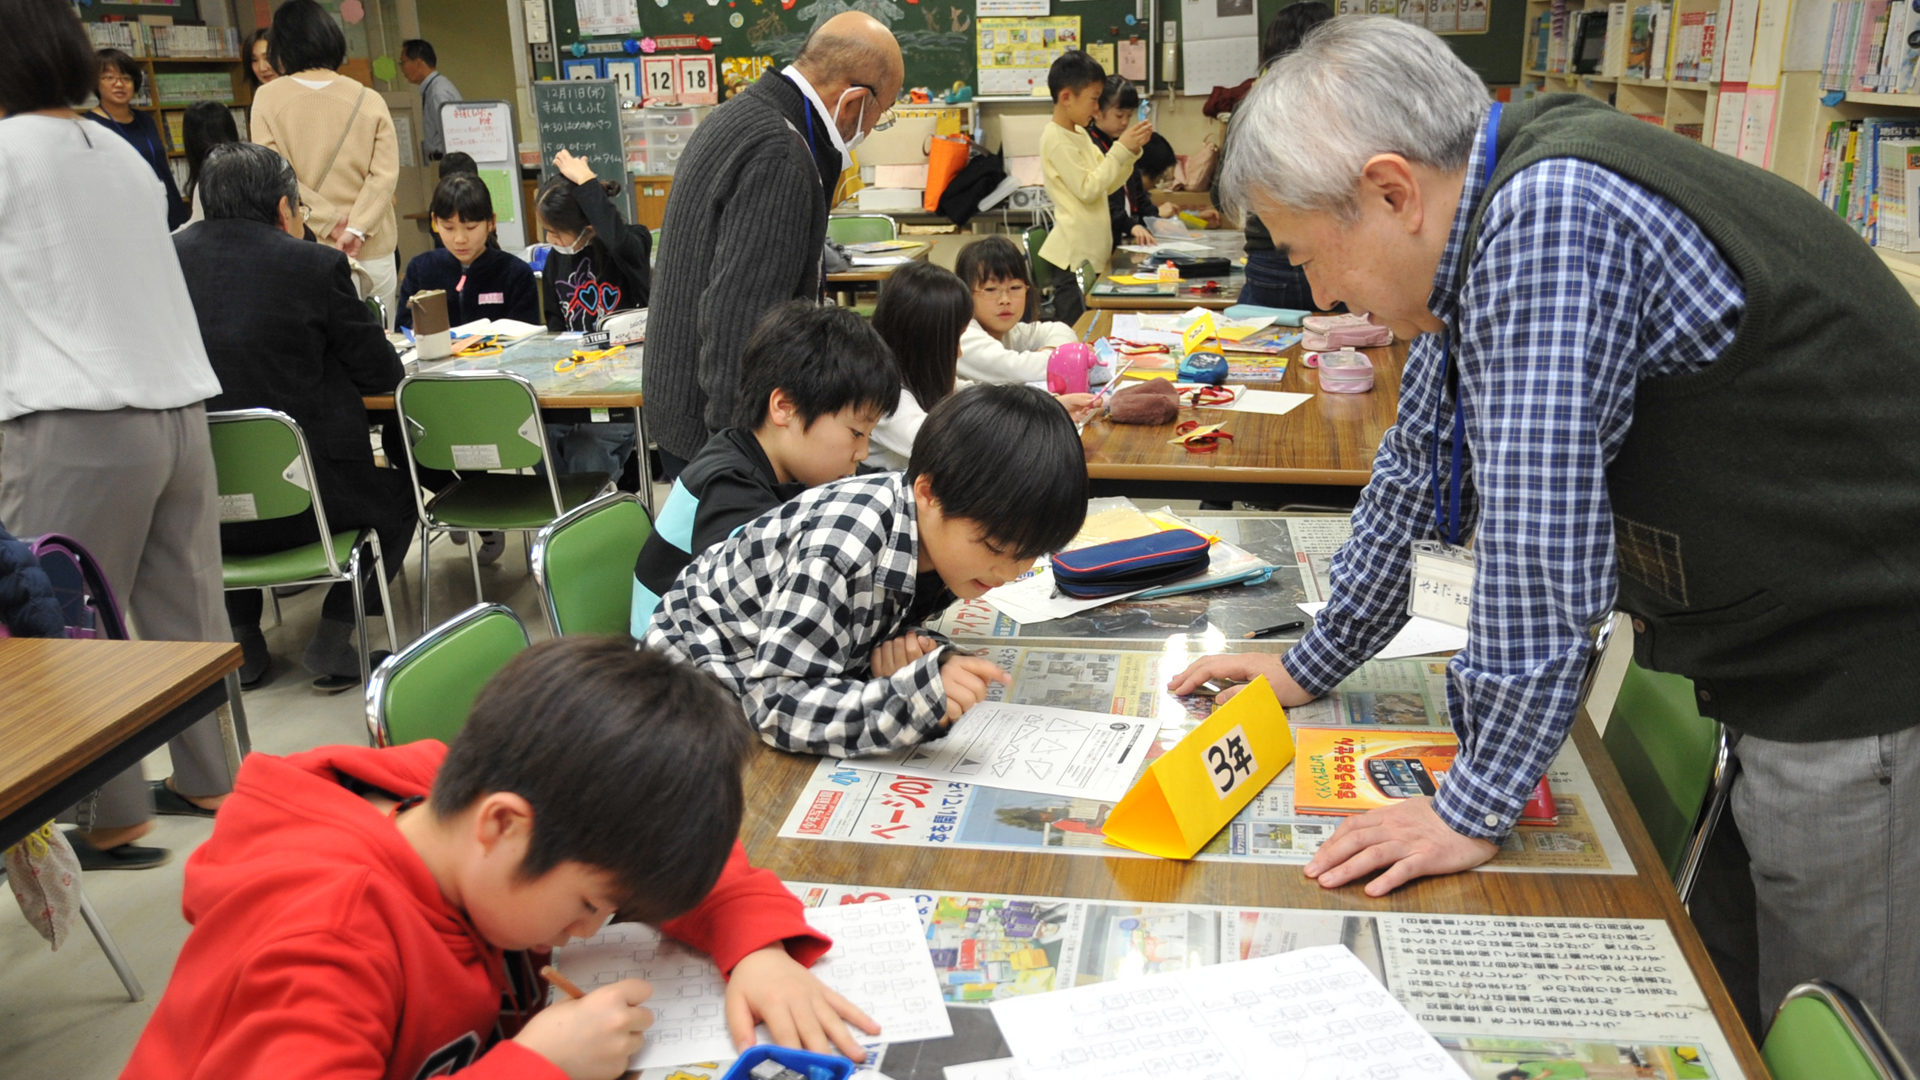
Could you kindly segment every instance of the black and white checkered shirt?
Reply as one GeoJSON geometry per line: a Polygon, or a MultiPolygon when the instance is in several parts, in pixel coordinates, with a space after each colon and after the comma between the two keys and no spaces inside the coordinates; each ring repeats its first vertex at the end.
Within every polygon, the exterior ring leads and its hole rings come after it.
{"type": "Polygon", "coordinates": [[[922,657],[887,678],[872,677],[871,651],[943,606],[949,595],[917,597],[918,529],[912,490],[900,472],[844,479],[812,489],[749,523],[689,564],[663,599],[648,628],[644,644],[708,672],[740,696],[744,712],[769,744],[784,750],[845,757],[881,752],[923,741],[935,732],[947,708],[939,667],[945,649],[922,657]]]}

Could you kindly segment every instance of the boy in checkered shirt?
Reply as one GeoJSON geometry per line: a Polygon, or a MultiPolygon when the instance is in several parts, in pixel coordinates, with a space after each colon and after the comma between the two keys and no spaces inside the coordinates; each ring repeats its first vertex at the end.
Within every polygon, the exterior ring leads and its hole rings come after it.
{"type": "Polygon", "coordinates": [[[1062,548],[1082,526],[1089,492],[1084,456],[1074,425],[1063,408],[1046,393],[1021,385],[976,385],[945,398],[931,411],[914,441],[908,470],[828,482],[765,514],[691,562],[663,599],[646,633],[646,645],[704,670],[740,696],[745,713],[767,743],[785,750],[842,757],[883,752],[936,737],[966,709],[985,698],[990,682],[1010,683],[1010,675],[987,660],[963,654],[919,627],[957,598],[972,599],[1028,571],[1040,555],[1062,548]]]}

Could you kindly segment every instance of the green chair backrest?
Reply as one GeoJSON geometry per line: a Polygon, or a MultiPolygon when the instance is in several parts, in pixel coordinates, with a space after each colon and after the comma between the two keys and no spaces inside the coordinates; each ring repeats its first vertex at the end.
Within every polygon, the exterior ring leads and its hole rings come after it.
{"type": "Polygon", "coordinates": [[[1631,798],[1669,872],[1678,872],[1694,822],[1704,807],[1711,781],[1718,738],[1716,723],[1698,714],[1692,682],[1682,676],[1649,671],[1629,662],[1603,739],[1631,798]]]}
{"type": "Polygon", "coordinates": [[[519,378],[502,373],[491,372],[453,376],[414,376],[403,381],[396,393],[396,404],[413,458],[420,466],[444,470],[475,471],[528,468],[541,463],[545,453],[544,432],[531,386],[519,378]]]}
{"type": "Polygon", "coordinates": [[[215,464],[222,522],[280,519],[303,513],[312,505],[311,482],[298,425],[283,413],[262,409],[210,414],[209,435],[215,464]]]}
{"type": "Polygon", "coordinates": [[[483,685],[529,644],[527,631],[511,610],[501,605],[485,604],[472,607],[414,642],[383,665],[368,687],[369,705],[379,735],[387,745],[399,745],[433,738],[449,744],[462,728],[483,685]]]}
{"type": "Polygon", "coordinates": [[[1035,288],[1043,289],[1051,285],[1052,266],[1040,258],[1040,251],[1049,234],[1049,229],[1035,225],[1024,232],[1024,241],[1035,288]]]}
{"type": "Polygon", "coordinates": [[[650,258],[654,261],[657,261],[660,251],[662,230],[654,227],[651,231],[650,258]]]}
{"type": "Polygon", "coordinates": [[[534,545],[533,566],[553,634],[623,635],[629,633],[635,561],[653,526],[646,511],[635,496],[621,492],[599,498],[570,512],[541,531],[534,545]]]}
{"type": "Polygon", "coordinates": [[[838,215],[829,217],[829,239],[842,245],[894,239],[897,234],[897,227],[891,218],[883,215],[838,215]]]}
{"type": "Polygon", "coordinates": [[[1885,1074],[1876,1068],[1846,1025],[1827,1002],[1816,995],[1789,998],[1776,1015],[1762,1047],[1762,1055],[1775,1080],[1885,1080],[1885,1074]]]}

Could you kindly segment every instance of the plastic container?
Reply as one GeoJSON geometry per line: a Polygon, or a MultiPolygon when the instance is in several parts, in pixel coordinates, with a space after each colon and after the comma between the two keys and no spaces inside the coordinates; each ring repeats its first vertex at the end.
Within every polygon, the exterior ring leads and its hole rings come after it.
{"type": "Polygon", "coordinates": [[[1372,362],[1365,354],[1349,349],[1318,353],[1319,382],[1322,390],[1332,393],[1363,393],[1372,390],[1374,382],[1374,372],[1372,362]]]}
{"type": "Polygon", "coordinates": [[[740,1056],[723,1076],[722,1080],[750,1080],[750,1072],[759,1063],[771,1059],[792,1070],[808,1080],[847,1080],[858,1068],[848,1059],[775,1046],[763,1045],[750,1048],[740,1056]]]}
{"type": "Polygon", "coordinates": [[[690,133],[699,121],[693,106],[649,106],[640,110],[643,126],[649,130],[677,130],[690,133]]]}

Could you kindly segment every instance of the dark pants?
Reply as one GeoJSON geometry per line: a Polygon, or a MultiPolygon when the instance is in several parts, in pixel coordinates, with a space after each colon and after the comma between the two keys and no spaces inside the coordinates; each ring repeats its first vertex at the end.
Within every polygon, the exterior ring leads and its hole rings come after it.
{"type": "Polygon", "coordinates": [[[1239,296],[1240,303],[1264,307],[1312,311],[1317,310],[1304,270],[1292,265],[1284,252],[1268,250],[1248,252],[1245,284],[1239,296]]]}
{"type": "Polygon", "coordinates": [[[1052,274],[1051,293],[1052,320],[1072,326],[1076,323],[1086,308],[1078,277],[1075,273],[1055,267],[1052,274]]]}
{"type": "MultiPolygon", "coordinates": [[[[329,504],[329,528],[338,533],[371,527],[377,533],[389,582],[400,571],[418,525],[417,514],[404,469],[380,469],[370,465],[333,463],[334,478],[321,488],[322,500],[329,504]],[[336,484],[351,485],[358,495],[352,502],[330,490],[336,484]],[[356,508],[377,508],[377,512],[355,512],[356,508]]],[[[220,526],[222,549],[230,555],[266,554],[316,542],[320,537],[311,511],[300,515],[267,521],[227,523],[220,526]]],[[[224,594],[230,624],[237,628],[258,627],[264,600],[259,590],[245,589],[224,594]]],[[[323,603],[322,618],[351,623],[355,618],[351,582],[341,582],[331,587],[323,603]]],[[[371,556],[363,556],[363,595],[368,615],[383,612],[371,556]]]]}
{"type": "Polygon", "coordinates": [[[687,459],[682,459],[668,451],[663,447],[656,447],[661,463],[661,474],[659,478],[662,482],[670,484],[677,479],[688,463],[687,459]]]}

